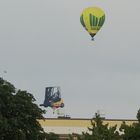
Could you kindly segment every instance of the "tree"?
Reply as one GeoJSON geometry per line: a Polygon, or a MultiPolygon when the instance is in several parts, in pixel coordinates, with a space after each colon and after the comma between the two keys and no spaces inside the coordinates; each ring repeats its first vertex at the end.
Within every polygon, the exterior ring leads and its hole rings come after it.
{"type": "Polygon", "coordinates": [[[46,112],[45,111],[41,109],[34,103],[35,101],[35,99],[32,94],[31,94],[26,91],[24,91],[20,90],[16,91],[15,87],[10,83],[0,78],[0,140],[46,140],[44,139],[50,140],[49,135],[45,133],[43,129],[37,120],[40,119],[44,119],[42,115],[46,112]]]}
{"type": "Polygon", "coordinates": [[[138,120],[138,121],[140,125],[140,108],[137,113],[137,116],[136,116],[138,120]]]}
{"type": "Polygon", "coordinates": [[[100,114],[95,113],[95,119],[92,119],[91,122],[92,127],[87,129],[89,130],[89,134],[87,131],[86,133],[83,132],[82,136],[78,136],[78,139],[81,140],[120,140],[120,138],[119,134],[116,129],[117,126],[109,127],[108,128],[108,124],[103,124],[103,121],[101,117],[100,118],[100,114]]]}
{"type": "Polygon", "coordinates": [[[47,140],[60,140],[58,135],[54,133],[50,133],[46,135],[47,140]]]}
{"type": "Polygon", "coordinates": [[[137,116],[138,122],[131,124],[133,125],[127,125],[124,121],[122,124],[120,128],[120,130],[123,134],[122,135],[122,139],[125,140],[140,140],[140,108],[137,113],[137,116]]]}

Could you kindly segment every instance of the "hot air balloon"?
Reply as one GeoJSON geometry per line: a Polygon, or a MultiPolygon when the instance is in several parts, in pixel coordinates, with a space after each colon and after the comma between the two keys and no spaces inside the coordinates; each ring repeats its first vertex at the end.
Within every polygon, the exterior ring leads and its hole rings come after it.
{"type": "Polygon", "coordinates": [[[61,97],[60,87],[46,87],[45,94],[45,99],[43,104],[40,104],[40,106],[49,107],[51,107],[54,111],[59,108],[63,108],[64,107],[64,103],[62,98],[61,97]]]}
{"type": "Polygon", "coordinates": [[[103,10],[97,7],[87,7],[89,8],[85,8],[81,14],[80,19],[80,21],[83,27],[85,28],[92,38],[93,41],[94,39],[94,37],[101,28],[103,26],[105,19],[105,14],[103,10]]]}

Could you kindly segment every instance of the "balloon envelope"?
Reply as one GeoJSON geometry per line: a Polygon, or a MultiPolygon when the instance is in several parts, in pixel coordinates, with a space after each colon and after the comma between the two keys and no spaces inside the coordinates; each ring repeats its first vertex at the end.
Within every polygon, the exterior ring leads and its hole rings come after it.
{"type": "Polygon", "coordinates": [[[64,103],[62,98],[61,97],[60,87],[46,87],[45,94],[45,99],[43,104],[41,104],[41,106],[48,107],[50,107],[54,109],[57,108],[63,108],[64,107],[64,103]]]}
{"type": "Polygon", "coordinates": [[[101,28],[103,25],[105,21],[105,14],[103,10],[97,7],[87,7],[89,8],[85,8],[81,14],[80,19],[80,21],[82,25],[87,31],[91,36],[92,38],[93,40],[93,38],[96,34],[101,28]]]}

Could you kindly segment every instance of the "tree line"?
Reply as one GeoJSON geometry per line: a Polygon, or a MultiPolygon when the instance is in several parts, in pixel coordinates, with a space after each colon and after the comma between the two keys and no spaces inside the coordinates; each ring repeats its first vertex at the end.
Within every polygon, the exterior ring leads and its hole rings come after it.
{"type": "MultiPolygon", "coordinates": [[[[124,122],[123,121],[118,131],[117,125],[116,125],[109,127],[109,124],[103,124],[103,120],[105,120],[99,115],[101,114],[95,113],[95,118],[91,119],[91,127],[88,127],[89,132],[83,132],[82,135],[76,135],[77,140],[140,140],[140,110],[139,108],[137,115],[137,120],[139,120],[131,125],[128,125],[124,122]]],[[[73,140],[72,136],[71,135],[71,140],[73,140]]]]}

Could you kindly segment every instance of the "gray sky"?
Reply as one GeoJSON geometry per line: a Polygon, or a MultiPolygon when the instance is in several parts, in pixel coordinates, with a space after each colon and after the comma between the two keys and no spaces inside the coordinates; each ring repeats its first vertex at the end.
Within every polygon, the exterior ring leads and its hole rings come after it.
{"type": "MultiPolygon", "coordinates": [[[[61,86],[62,96],[65,103],[65,111],[73,117],[82,117],[91,118],[98,109],[105,113],[106,118],[122,118],[135,119],[137,111],[140,107],[140,54],[140,44],[139,40],[140,32],[140,21],[139,10],[140,0],[118,0],[116,1],[104,0],[34,0],[0,0],[0,73],[3,78],[11,82],[16,88],[26,90],[34,95],[38,105],[44,101],[45,87],[50,86],[61,86]],[[89,7],[90,6],[97,6],[103,9],[106,14],[106,21],[103,27],[96,36],[94,42],[91,41],[88,33],[84,30],[79,21],[80,14],[84,8],[89,7]],[[7,73],[2,72],[6,69],[7,73]]],[[[52,116],[52,111],[48,111],[47,117],[52,116]]]]}

